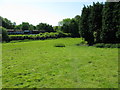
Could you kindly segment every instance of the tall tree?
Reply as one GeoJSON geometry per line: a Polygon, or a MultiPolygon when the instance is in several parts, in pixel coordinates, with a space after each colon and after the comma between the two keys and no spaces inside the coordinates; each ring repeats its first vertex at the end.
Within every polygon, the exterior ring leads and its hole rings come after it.
{"type": "Polygon", "coordinates": [[[77,20],[76,22],[74,18],[70,21],[69,28],[70,32],[68,32],[72,34],[70,35],[73,37],[79,37],[79,32],[77,20]]]}
{"type": "Polygon", "coordinates": [[[83,8],[81,17],[80,22],[80,32],[81,38],[82,36],[85,40],[86,41],[87,41],[89,45],[93,45],[94,41],[93,33],[91,29],[90,31],[91,25],[90,27],[91,20],[92,20],[90,16],[91,10],[91,5],[90,7],[86,6],[88,7],[84,6],[83,8]]]}
{"type": "Polygon", "coordinates": [[[116,43],[120,43],[120,2],[113,2],[115,3],[114,8],[113,14],[114,18],[113,20],[114,24],[113,22],[114,26],[113,28],[114,28],[115,31],[116,29],[116,43]]]}
{"type": "Polygon", "coordinates": [[[116,26],[114,23],[114,21],[115,23],[114,18],[116,15],[114,17],[114,13],[112,12],[114,12],[114,8],[115,4],[114,2],[106,2],[104,7],[103,10],[102,24],[102,28],[101,37],[102,42],[107,43],[115,43],[116,41],[116,35],[117,29],[113,28],[116,26]]]}
{"type": "Polygon", "coordinates": [[[100,39],[100,35],[102,28],[102,12],[103,6],[102,2],[101,5],[98,1],[97,3],[93,3],[93,6],[91,8],[91,12],[90,16],[91,20],[90,24],[91,24],[90,28],[94,35],[95,41],[95,43],[100,43],[101,42],[100,39]]]}
{"type": "Polygon", "coordinates": [[[14,23],[13,23],[9,20],[6,18],[4,18],[0,16],[0,18],[2,22],[2,27],[9,29],[14,29],[15,26],[14,23]]]}

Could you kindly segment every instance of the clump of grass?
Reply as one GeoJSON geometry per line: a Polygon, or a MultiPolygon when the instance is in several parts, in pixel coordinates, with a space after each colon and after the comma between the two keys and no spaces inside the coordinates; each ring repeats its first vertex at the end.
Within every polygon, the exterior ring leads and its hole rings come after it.
{"type": "Polygon", "coordinates": [[[53,46],[55,47],[65,47],[65,44],[61,43],[58,43],[53,46]]]}

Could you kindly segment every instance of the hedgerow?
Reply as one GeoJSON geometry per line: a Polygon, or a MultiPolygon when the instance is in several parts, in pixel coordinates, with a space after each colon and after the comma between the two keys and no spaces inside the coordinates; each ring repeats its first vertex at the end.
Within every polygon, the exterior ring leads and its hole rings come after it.
{"type": "Polygon", "coordinates": [[[120,44],[109,44],[100,43],[93,45],[98,48],[120,48],[120,44]]]}
{"type": "Polygon", "coordinates": [[[51,33],[45,32],[47,33],[42,33],[34,35],[9,35],[9,37],[10,41],[15,40],[22,40],[27,39],[38,40],[42,40],[50,38],[54,38],[67,37],[71,37],[71,34],[70,33],[66,33],[52,32],[51,33]]]}

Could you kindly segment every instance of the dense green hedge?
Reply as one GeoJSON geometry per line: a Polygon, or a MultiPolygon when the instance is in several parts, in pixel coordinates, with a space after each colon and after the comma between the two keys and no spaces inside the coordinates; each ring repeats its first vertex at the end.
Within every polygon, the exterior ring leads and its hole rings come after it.
{"type": "Polygon", "coordinates": [[[95,44],[94,46],[100,48],[120,48],[120,44],[110,44],[98,43],[99,44],[95,44]]]}
{"type": "Polygon", "coordinates": [[[56,32],[57,33],[50,32],[52,33],[45,32],[47,33],[42,33],[34,35],[9,35],[10,42],[12,40],[22,40],[26,39],[39,40],[39,39],[42,40],[50,38],[57,38],[64,37],[68,37],[72,36],[68,33],[65,33],[59,32],[60,33],[56,32]]]}

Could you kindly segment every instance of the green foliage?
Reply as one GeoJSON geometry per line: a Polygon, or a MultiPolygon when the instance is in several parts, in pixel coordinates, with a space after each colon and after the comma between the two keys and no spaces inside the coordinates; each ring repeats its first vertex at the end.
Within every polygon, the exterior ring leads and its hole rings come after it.
{"type": "Polygon", "coordinates": [[[2,39],[3,43],[4,41],[8,42],[9,40],[9,39],[6,29],[4,27],[0,27],[0,33],[2,30],[2,39]]]}
{"type": "Polygon", "coordinates": [[[97,2],[98,3],[93,3],[93,6],[91,6],[91,5],[86,7],[86,6],[83,7],[82,14],[80,20],[80,31],[81,37],[85,38],[85,39],[88,43],[90,45],[94,45],[92,44],[100,42],[100,34],[102,27],[102,14],[103,4],[101,4],[97,2]],[[93,34],[96,33],[96,35],[93,34]]]}
{"type": "Polygon", "coordinates": [[[7,29],[13,29],[15,26],[15,22],[13,23],[9,20],[6,18],[4,18],[0,16],[0,19],[2,23],[2,27],[6,28],[7,29]]]}
{"type": "Polygon", "coordinates": [[[87,45],[87,41],[83,40],[81,40],[80,44],[85,45],[87,45]]]}
{"type": "Polygon", "coordinates": [[[119,27],[120,23],[120,17],[119,19],[120,15],[120,4],[116,2],[117,3],[111,2],[106,2],[104,7],[103,10],[103,14],[102,21],[103,19],[102,24],[102,29],[101,38],[102,42],[107,43],[114,43],[118,42],[116,43],[120,42],[120,41],[116,35],[117,34],[118,35],[117,31],[118,33],[120,29],[119,27]]]}
{"type": "Polygon", "coordinates": [[[93,45],[96,47],[103,48],[104,47],[104,43],[100,43],[93,45]]]}
{"type": "Polygon", "coordinates": [[[63,19],[63,20],[58,22],[59,26],[63,26],[65,23],[65,25],[69,25],[71,20],[70,18],[65,18],[67,19],[63,19]]]}
{"type": "Polygon", "coordinates": [[[22,22],[22,30],[29,30],[29,23],[27,22],[22,22]]]}
{"type": "Polygon", "coordinates": [[[62,23],[61,30],[62,31],[65,33],[71,33],[71,36],[74,37],[79,37],[79,23],[78,25],[79,21],[78,23],[79,18],[79,16],[74,17],[76,18],[71,19],[67,18],[68,19],[63,19],[62,23]],[[76,20],[77,18],[78,20],[76,20]]]}
{"type": "Polygon", "coordinates": [[[56,30],[56,32],[61,30],[61,26],[54,26],[53,28],[55,32],[56,30]]]}
{"type": "Polygon", "coordinates": [[[38,40],[42,40],[51,38],[55,38],[66,37],[70,37],[71,34],[67,33],[59,32],[55,32],[57,33],[51,32],[52,33],[45,32],[47,33],[42,33],[35,35],[9,35],[10,40],[22,40],[27,39],[38,40]]]}
{"type": "Polygon", "coordinates": [[[53,25],[51,25],[44,23],[39,23],[36,27],[37,30],[44,32],[54,32],[54,30],[52,26],[53,25]]]}
{"type": "Polygon", "coordinates": [[[99,44],[95,44],[94,46],[100,48],[120,48],[120,44],[110,44],[98,43],[99,44]]]}
{"type": "Polygon", "coordinates": [[[92,12],[92,6],[87,7],[85,6],[84,5],[83,9],[80,22],[80,36],[86,39],[84,40],[87,41],[89,45],[93,45],[94,41],[94,37],[92,27],[91,28],[92,21],[91,12],[92,14],[91,10],[92,12]]]}
{"type": "MultiPolygon", "coordinates": [[[[80,29],[80,33],[81,37],[85,38],[85,41],[87,41],[89,45],[93,45],[95,43],[119,43],[120,41],[119,33],[120,29],[120,12],[119,8],[120,10],[120,4],[118,3],[108,2],[104,3],[106,4],[100,3],[96,2],[98,3],[93,3],[92,7],[91,5],[86,7],[85,5],[83,8],[82,13],[80,19],[80,25],[79,23],[80,29]]],[[[106,46],[106,47],[110,47],[108,46],[110,45],[106,46]]]]}

